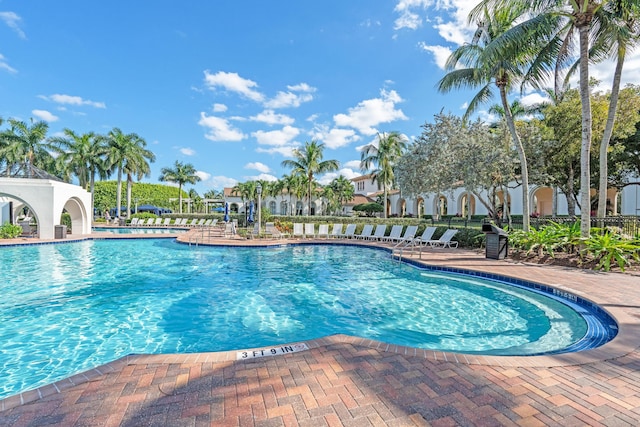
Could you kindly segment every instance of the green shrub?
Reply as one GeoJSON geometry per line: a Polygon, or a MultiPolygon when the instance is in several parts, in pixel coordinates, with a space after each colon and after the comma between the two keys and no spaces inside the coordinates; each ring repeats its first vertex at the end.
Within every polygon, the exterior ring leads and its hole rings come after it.
{"type": "Polygon", "coordinates": [[[640,245],[636,242],[623,238],[619,234],[606,231],[602,234],[596,232],[592,233],[590,237],[582,240],[584,245],[581,255],[592,255],[598,263],[597,268],[606,271],[610,271],[612,265],[617,264],[620,269],[624,272],[624,267],[630,264],[632,259],[638,261],[640,258],[640,245]]]}
{"type": "Polygon", "coordinates": [[[12,224],[6,221],[0,228],[0,238],[5,239],[12,239],[17,237],[21,235],[23,230],[21,226],[12,224]]]}

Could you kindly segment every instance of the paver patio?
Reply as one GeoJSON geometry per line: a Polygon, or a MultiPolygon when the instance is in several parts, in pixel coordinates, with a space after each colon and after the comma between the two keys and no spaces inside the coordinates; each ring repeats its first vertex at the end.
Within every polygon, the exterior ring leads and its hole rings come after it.
{"type": "MultiPolygon", "coordinates": [[[[600,304],[618,320],[620,329],[617,338],[601,348],[579,353],[551,356],[517,357],[486,357],[449,354],[389,345],[361,338],[339,335],[306,342],[308,350],[282,355],[235,361],[237,352],[129,356],[55,384],[0,401],[0,425],[15,426],[210,426],[445,426],[538,425],[579,426],[589,425],[636,426],[640,424],[640,305],[638,276],[519,264],[506,260],[488,260],[476,252],[460,250],[428,250],[422,255],[425,263],[485,271],[549,284],[582,296],[600,304]]],[[[255,244],[251,241],[225,239],[218,243],[255,244]]]]}

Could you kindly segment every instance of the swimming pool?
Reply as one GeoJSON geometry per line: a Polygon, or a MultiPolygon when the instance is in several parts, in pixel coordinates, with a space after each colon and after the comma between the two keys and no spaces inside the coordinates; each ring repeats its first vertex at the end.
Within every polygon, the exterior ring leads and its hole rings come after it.
{"type": "Polygon", "coordinates": [[[129,227],[125,228],[109,227],[93,227],[92,231],[101,233],[124,234],[178,234],[183,233],[189,231],[185,229],[175,228],[155,228],[151,227],[149,228],[129,227]]]}
{"type": "Polygon", "coordinates": [[[391,261],[388,253],[376,249],[330,245],[305,245],[270,248],[236,248],[192,247],[161,239],[126,239],[2,248],[0,292],[0,398],[55,381],[131,353],[201,352],[250,348],[307,340],[337,333],[344,333],[402,345],[459,352],[493,354],[533,354],[562,351],[581,339],[587,331],[587,321],[568,306],[573,303],[546,298],[532,291],[473,276],[441,273],[391,261]]]}

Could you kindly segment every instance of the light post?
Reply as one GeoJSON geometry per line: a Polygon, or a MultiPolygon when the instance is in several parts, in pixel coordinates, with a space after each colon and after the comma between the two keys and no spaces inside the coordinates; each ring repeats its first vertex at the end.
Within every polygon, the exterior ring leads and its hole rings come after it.
{"type": "Polygon", "coordinates": [[[262,187],[260,183],[258,183],[256,187],[256,191],[258,196],[257,211],[258,234],[258,236],[260,236],[261,228],[261,201],[262,187]]]}

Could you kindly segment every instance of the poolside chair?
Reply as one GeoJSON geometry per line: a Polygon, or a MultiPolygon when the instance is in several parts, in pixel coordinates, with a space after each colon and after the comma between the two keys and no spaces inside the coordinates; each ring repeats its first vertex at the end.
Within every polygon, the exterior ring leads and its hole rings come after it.
{"type": "Polygon", "coordinates": [[[213,220],[212,219],[208,219],[204,222],[203,227],[209,227],[212,223],[213,220]]]}
{"type": "Polygon", "coordinates": [[[153,225],[155,221],[155,219],[153,218],[148,218],[145,223],[144,218],[141,223],[137,224],[140,225],[146,226],[148,227],[153,225]]]}
{"type": "Polygon", "coordinates": [[[404,234],[399,238],[395,240],[400,243],[404,243],[412,241],[415,237],[415,235],[417,232],[418,226],[416,225],[411,225],[406,227],[404,234]]]}
{"type": "Polygon", "coordinates": [[[224,237],[230,237],[228,238],[235,236],[236,232],[235,226],[233,222],[230,222],[225,224],[225,228],[223,234],[224,237]]]}
{"type": "Polygon", "coordinates": [[[387,236],[383,236],[378,239],[381,241],[387,242],[392,242],[400,238],[402,233],[403,227],[402,225],[393,225],[389,235],[387,236]]]}
{"type": "Polygon", "coordinates": [[[425,228],[425,229],[421,235],[413,239],[413,244],[416,245],[424,245],[429,244],[429,243],[432,239],[433,235],[438,227],[432,226],[430,226],[425,228]]]}
{"type": "Polygon", "coordinates": [[[131,226],[137,226],[138,224],[139,218],[135,217],[137,218],[132,218],[129,224],[131,226]]]}
{"type": "Polygon", "coordinates": [[[429,243],[431,247],[438,248],[447,248],[445,247],[453,248],[457,248],[459,242],[451,240],[458,231],[459,230],[453,229],[447,229],[439,239],[435,240],[431,240],[429,243]]]}
{"type": "Polygon", "coordinates": [[[197,222],[196,226],[199,227],[203,226],[206,220],[207,219],[202,218],[197,222]]]}
{"type": "Polygon", "coordinates": [[[332,232],[330,236],[329,237],[337,238],[338,236],[339,238],[342,233],[342,230],[343,224],[333,224],[332,232]]]}
{"type": "Polygon", "coordinates": [[[352,236],[356,239],[367,239],[371,237],[373,232],[373,225],[371,224],[364,224],[363,228],[359,234],[352,236]]]}
{"type": "Polygon", "coordinates": [[[312,223],[305,223],[304,226],[304,236],[307,237],[313,238],[316,236],[315,233],[315,225],[312,223]]]}
{"type": "Polygon", "coordinates": [[[195,227],[197,224],[198,220],[197,218],[193,218],[188,224],[189,227],[195,227]]]}
{"type": "Polygon", "coordinates": [[[387,226],[384,224],[378,224],[374,232],[367,240],[381,240],[385,235],[387,226]]]}
{"type": "Polygon", "coordinates": [[[180,224],[180,226],[187,226],[188,219],[186,218],[182,218],[180,224]]]}
{"type": "Polygon", "coordinates": [[[171,218],[165,218],[162,224],[165,228],[166,227],[170,226],[171,220],[171,218]]]}
{"type": "Polygon", "coordinates": [[[161,217],[157,217],[159,218],[156,218],[153,225],[156,226],[161,226],[162,224],[163,219],[161,217]]]}
{"type": "Polygon", "coordinates": [[[259,224],[256,222],[254,225],[252,230],[248,231],[247,237],[252,238],[260,237],[259,236],[259,224]]]}
{"type": "Polygon", "coordinates": [[[337,237],[349,239],[354,237],[356,228],[356,224],[348,224],[345,229],[344,233],[340,233],[337,237]]]}
{"type": "Polygon", "coordinates": [[[281,238],[287,235],[286,233],[282,233],[275,225],[275,223],[271,222],[267,222],[265,225],[265,234],[266,234],[274,238],[281,238]]]}
{"type": "Polygon", "coordinates": [[[297,238],[299,237],[300,238],[304,237],[304,228],[303,223],[294,223],[293,226],[293,232],[292,237],[297,238]]]}
{"type": "Polygon", "coordinates": [[[320,224],[318,230],[316,237],[321,238],[319,237],[329,238],[329,225],[327,224],[320,224]]]}

